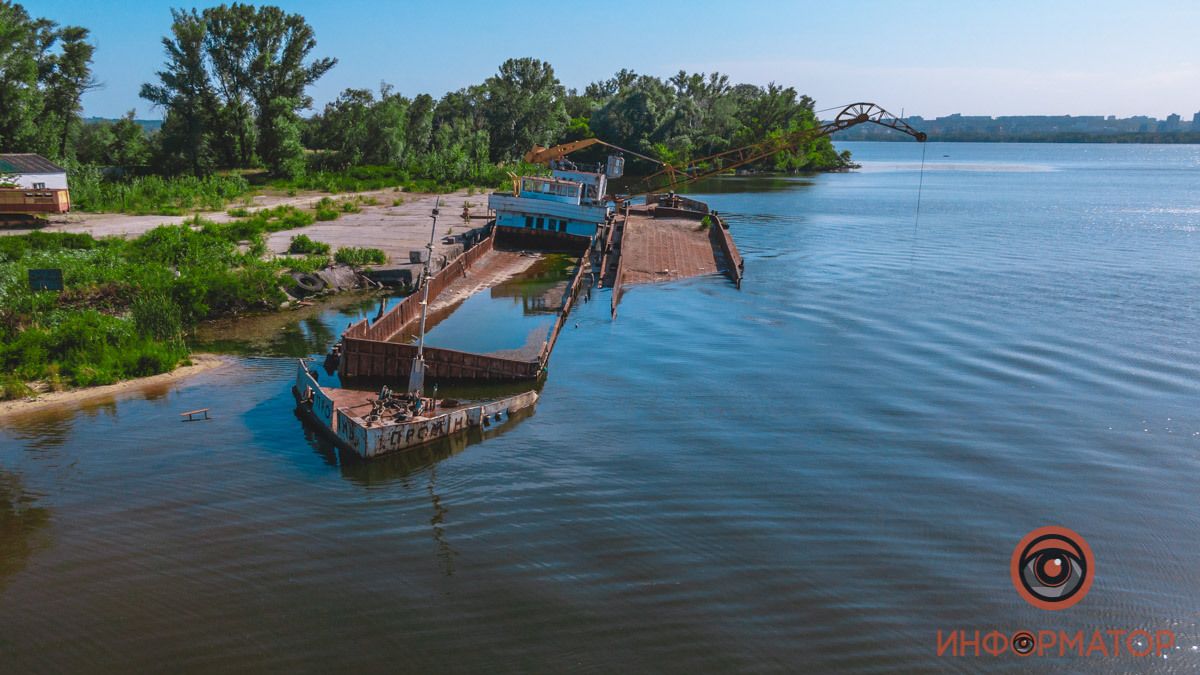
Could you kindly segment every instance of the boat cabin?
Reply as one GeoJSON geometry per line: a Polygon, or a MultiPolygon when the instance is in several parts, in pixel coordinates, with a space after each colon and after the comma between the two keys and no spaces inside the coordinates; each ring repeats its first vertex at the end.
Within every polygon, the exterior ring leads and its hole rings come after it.
{"type": "Polygon", "coordinates": [[[546,232],[589,239],[595,235],[597,227],[608,219],[612,209],[606,203],[607,180],[621,176],[624,158],[613,156],[603,165],[581,165],[562,158],[551,163],[551,177],[525,176],[514,179],[514,190],[510,193],[494,193],[489,196],[489,206],[496,214],[496,225],[501,228],[519,229],[527,233],[546,232]]]}

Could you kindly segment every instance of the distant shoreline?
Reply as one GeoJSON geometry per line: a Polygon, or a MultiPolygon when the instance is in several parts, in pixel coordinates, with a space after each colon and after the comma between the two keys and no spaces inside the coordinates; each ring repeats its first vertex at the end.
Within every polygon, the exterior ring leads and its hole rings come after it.
{"type": "MultiPolygon", "coordinates": [[[[1016,136],[999,137],[991,135],[960,135],[939,137],[931,133],[927,142],[960,143],[968,142],[977,143],[1031,143],[1054,144],[1128,144],[1165,145],[1191,145],[1200,144],[1200,133],[1189,132],[1184,134],[1160,134],[1156,133],[1100,135],[1071,134],[1016,136]]],[[[832,142],[911,142],[911,138],[906,135],[894,133],[887,133],[874,137],[843,137],[837,133],[832,136],[832,142]]]]}

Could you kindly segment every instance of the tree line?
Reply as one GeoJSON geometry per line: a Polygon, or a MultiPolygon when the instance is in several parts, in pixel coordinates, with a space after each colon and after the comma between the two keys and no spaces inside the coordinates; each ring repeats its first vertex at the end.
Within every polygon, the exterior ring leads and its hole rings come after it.
{"type": "MultiPolygon", "coordinates": [[[[734,84],[723,74],[677,74],[666,79],[625,70],[580,90],[564,88],[550,64],[535,58],[511,58],[483,82],[435,98],[427,93],[406,97],[384,82],[377,89],[351,88],[306,117],[313,103],[307,89],[338,63],[335,58],[316,55],[316,34],[303,16],[274,7],[236,3],[199,10],[172,10],[171,33],[162,39],[166,59],[153,81],[143,84],[139,96],[164,115],[161,130],[145,135],[132,110],[117,122],[81,123],[79,98],[95,84],[91,72],[92,45],[86,27],[60,27],[44,19],[32,18],[20,5],[0,0],[0,150],[38,152],[63,162],[132,168],[160,174],[204,176],[224,170],[264,168],[271,176],[293,179],[314,172],[335,172],[363,166],[391,167],[411,176],[450,183],[494,180],[498,166],[516,161],[535,144],[546,145],[593,137],[675,164],[819,124],[811,100],[791,87],[734,84]]],[[[786,171],[836,169],[847,162],[824,137],[764,161],[756,169],[786,171]]]]}

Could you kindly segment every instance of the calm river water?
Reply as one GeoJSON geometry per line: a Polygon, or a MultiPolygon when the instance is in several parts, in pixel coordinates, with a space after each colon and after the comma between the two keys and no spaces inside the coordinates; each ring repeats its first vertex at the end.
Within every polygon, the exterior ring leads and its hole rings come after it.
{"type": "Polygon", "coordinates": [[[156,392],[8,422],[0,431],[0,672],[250,671],[523,672],[791,672],[967,669],[1196,672],[1200,657],[1200,146],[929,144],[918,220],[914,219],[922,148],[914,143],[846,143],[865,167],[855,173],[788,179],[728,179],[706,185],[699,196],[727,216],[747,264],[741,291],[719,277],[629,290],[613,323],[603,291],[581,306],[559,341],[537,413],[485,443],[439,447],[373,463],[345,463],[300,427],[288,389],[297,354],[322,352],[351,318],[375,313],[370,303],[283,326],[267,353],[156,392]],[[1153,659],[938,658],[937,630],[1173,629],[1179,649],[1153,659]],[[1064,525],[1084,535],[1095,554],[1095,582],[1084,601],[1061,613],[1036,609],[1019,598],[1009,578],[1009,557],[1021,536],[1042,525],[1064,525]],[[211,406],[214,420],[181,425],[178,411],[211,406]]]}

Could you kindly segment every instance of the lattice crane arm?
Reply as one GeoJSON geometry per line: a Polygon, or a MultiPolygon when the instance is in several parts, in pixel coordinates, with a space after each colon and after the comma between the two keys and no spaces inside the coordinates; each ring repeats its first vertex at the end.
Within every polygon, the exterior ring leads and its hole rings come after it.
{"type": "Polygon", "coordinates": [[[635,186],[636,191],[630,197],[675,188],[761,160],[815,139],[867,122],[881,125],[910,135],[920,142],[927,141],[927,135],[873,103],[860,102],[846,106],[830,121],[813,128],[794,132],[748,145],[692,160],[688,167],[676,167],[662,162],[662,169],[641,179],[635,186]]]}

